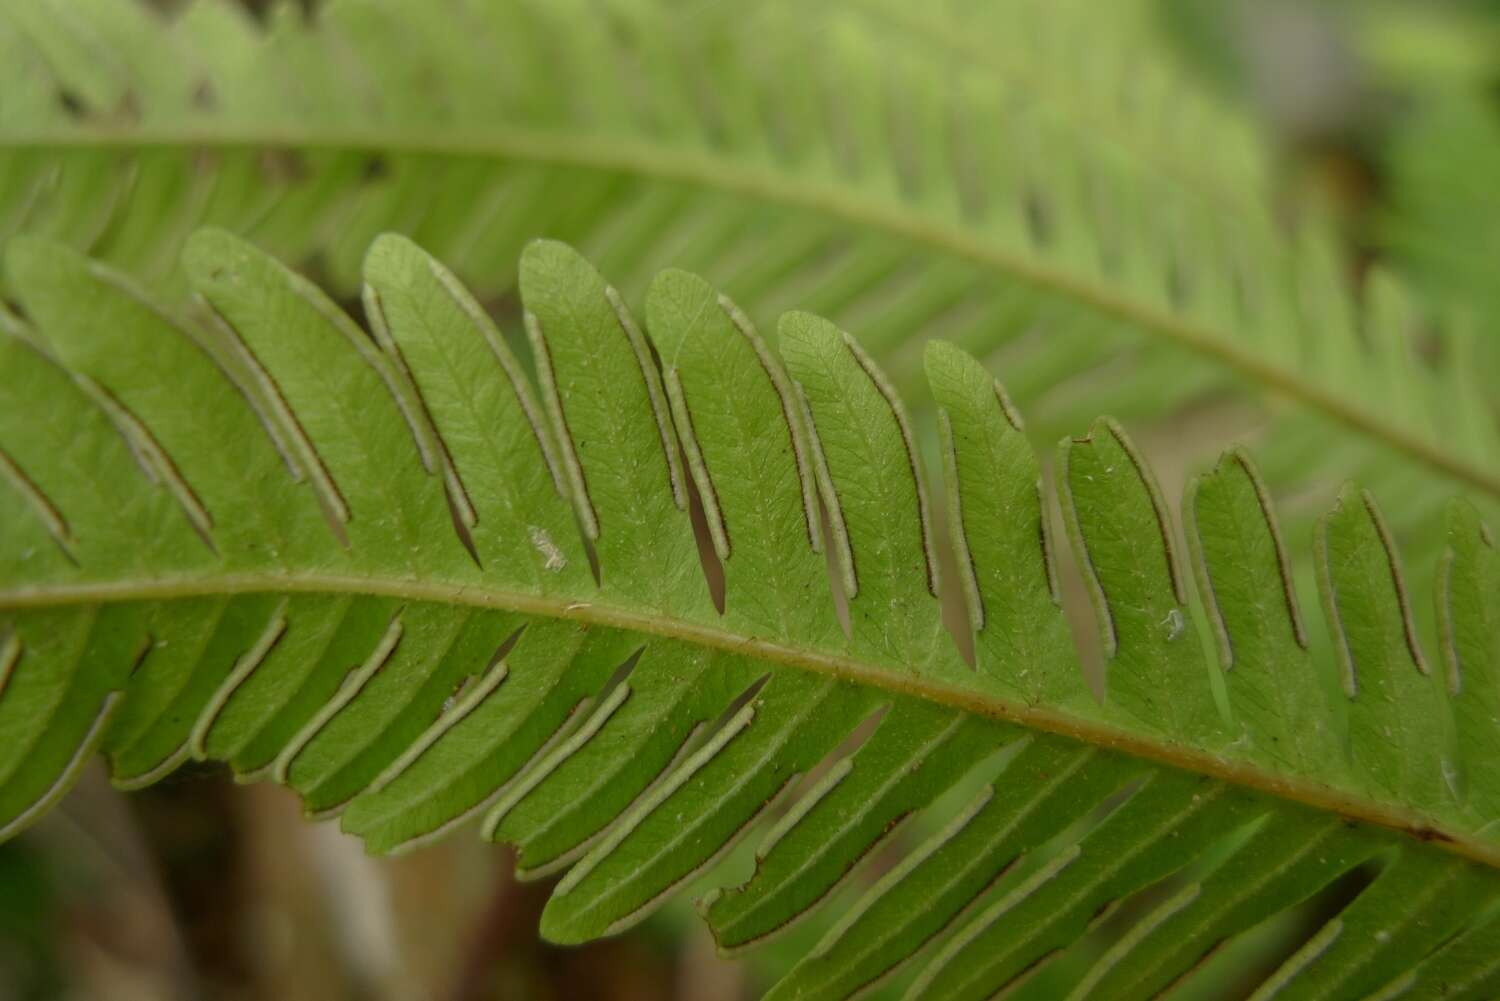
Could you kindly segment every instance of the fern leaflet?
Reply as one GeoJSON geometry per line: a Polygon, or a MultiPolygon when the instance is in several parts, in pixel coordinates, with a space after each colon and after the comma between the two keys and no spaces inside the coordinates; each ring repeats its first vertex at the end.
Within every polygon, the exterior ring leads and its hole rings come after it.
{"type": "Polygon", "coordinates": [[[784,315],[775,354],[733,303],[700,278],[671,270],[651,283],[643,330],[619,294],[565,244],[529,246],[518,282],[537,382],[450,272],[403,237],[383,236],[366,257],[365,332],[311,284],[228,233],[204,230],[189,241],[183,270],[201,299],[193,317],[172,317],[115,272],[45,240],[14,240],[6,264],[25,316],[6,314],[0,428],[4,544],[0,548],[0,822],[13,834],[58,798],[88,755],[102,749],[121,785],[146,784],[193,756],[227,761],[242,777],[275,777],[378,851],[400,851],[467,821],[517,846],[527,875],[566,871],[543,918],[543,933],[567,943],[626,929],[711,866],[769,812],[749,880],[705,895],[700,905],[725,952],[770,940],[839,894],[874,846],[900,846],[900,861],[861,891],[769,996],[843,998],[902,972],[911,997],[983,998],[1055,964],[1074,996],[1155,997],[1216,946],[1343,879],[1362,889],[1261,987],[1277,997],[1492,996],[1500,925],[1493,708],[1500,695],[1500,566],[1489,531],[1464,501],[1452,504],[1436,602],[1443,648],[1424,651],[1391,534],[1371,494],[1349,486],[1310,539],[1341,675],[1323,676],[1267,491],[1243,450],[1197,479],[1183,505],[1191,553],[1178,554],[1170,512],[1148,466],[1115,421],[1059,446],[1057,489],[1109,663],[1103,701],[1087,690],[1060,605],[1057,539],[1018,411],[982,366],[952,344],[931,343],[924,362],[940,418],[946,504],[933,500],[901,397],[856,340],[817,315],[784,315]],[[939,614],[944,586],[961,589],[976,662],[962,659],[939,614]],[[703,565],[723,570],[723,610],[714,606],[703,565]],[[701,552],[689,511],[698,505],[707,528],[701,552]]]}

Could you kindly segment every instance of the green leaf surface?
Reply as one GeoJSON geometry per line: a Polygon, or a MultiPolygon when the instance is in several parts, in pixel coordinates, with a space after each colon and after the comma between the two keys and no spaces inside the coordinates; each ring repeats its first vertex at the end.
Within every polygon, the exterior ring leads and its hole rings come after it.
{"type": "MultiPolygon", "coordinates": [[[[1273,157],[1247,118],[1180,70],[1149,0],[1013,0],[987,5],[851,0],[681,10],[665,0],[334,0],[307,17],[289,7],[259,22],[229,5],[197,0],[165,14],[137,0],[0,4],[5,92],[0,114],[0,232],[58,237],[168,290],[185,290],[177,252],[195,227],[212,223],[250,237],[296,264],[312,263],[339,294],[359,289],[366,246],[392,229],[422,241],[488,298],[516,291],[508,262],[536,234],[578,243],[638,306],[658,269],[681,262],[710,274],[765,328],[786,308],[812,309],[853,330],[904,391],[920,385],[921,350],[911,333],[930,330],[1005,366],[1009,388],[1050,436],[1107,410],[1127,416],[1169,414],[1209,393],[1243,389],[1282,430],[1276,450],[1315,445],[1381,489],[1436,472],[1435,485],[1500,497],[1496,429],[1469,365],[1474,338],[1449,331],[1442,359],[1423,358],[1410,326],[1373,339],[1332,253],[1330,228],[1306,219],[1295,237],[1278,226],[1273,157]]],[[[1423,490],[1386,501],[1397,527],[1420,525],[1432,502],[1423,490]]],[[[1298,488],[1296,472],[1267,462],[1267,480],[1281,497],[1298,488]]]]}
{"type": "Polygon", "coordinates": [[[173,316],[107,268],[43,240],[17,241],[5,264],[26,316],[0,315],[0,505],[0,831],[9,837],[55,803],[97,750],[125,787],[151,782],[193,757],[227,761],[241,778],[279,780],[376,852],[404,851],[466,823],[517,847],[525,876],[564,873],[542,917],[543,934],[569,944],[623,931],[687,886],[710,885],[698,904],[725,952],[742,952],[812,921],[816,939],[769,996],[844,999],[898,975],[910,997],[979,998],[1028,982],[1074,997],[1149,997],[1199,970],[1205,955],[1346,886],[1356,886],[1259,987],[1266,995],[1339,998],[1453,982],[1478,997],[1495,975],[1486,953],[1499,896],[1493,748],[1495,549],[1477,510],[1455,501],[1435,594],[1442,658],[1424,657],[1394,541],[1369,492],[1350,486],[1313,539],[1328,627],[1345,671],[1321,677],[1271,500],[1247,451],[1232,451],[1191,487],[1184,509],[1195,596],[1173,518],[1143,454],[1110,418],[1061,446],[1055,477],[1077,566],[1056,557],[1039,461],[1008,398],[982,366],[951,343],[927,351],[944,470],[932,492],[903,400],[853,335],[812,313],[787,314],[774,351],[733,304],[700,277],[667,271],[651,287],[644,331],[610,284],[570,246],[539,241],[522,256],[520,288],[536,377],[457,279],[409,240],[386,236],[366,256],[365,330],[314,286],[236,236],[210,229],[187,241],[197,308],[173,316]],[[1089,689],[1058,595],[1087,589],[1108,657],[1101,701],[1089,689]],[[945,593],[975,641],[972,666],[941,617],[945,593]],[[738,876],[714,867],[745,839],[738,876]]]}

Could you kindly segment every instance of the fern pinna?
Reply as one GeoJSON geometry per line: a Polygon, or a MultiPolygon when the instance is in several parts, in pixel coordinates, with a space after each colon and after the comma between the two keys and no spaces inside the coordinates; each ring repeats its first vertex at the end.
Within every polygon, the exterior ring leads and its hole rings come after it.
{"type": "Polygon", "coordinates": [[[1054,469],[1066,535],[1051,524],[1038,461],[1003,390],[974,359],[940,341],[925,353],[947,490],[930,492],[909,417],[887,379],[851,336],[816,315],[785,314],[774,353],[734,304],[694,275],[668,270],[651,283],[642,326],[589,263],[556,241],[527,247],[519,281],[536,384],[503,335],[450,273],[404,237],[382,236],[365,259],[364,330],[312,285],[233,235],[203,230],[188,243],[183,267],[199,298],[192,315],[171,316],[116,273],[52,242],[17,238],[5,258],[21,312],[4,314],[0,468],[5,475],[0,616],[0,823],[10,836],[52,805],[97,750],[124,787],[151,783],[192,757],[227,761],[241,778],[274,777],[378,852],[401,851],[469,820],[488,838],[515,843],[524,875],[564,874],[543,917],[543,934],[570,943],[628,928],[755,830],[753,876],[699,900],[722,950],[735,953],[777,936],[832,898],[836,920],[769,993],[772,998],[846,998],[900,973],[912,998],[987,998],[1018,980],[1065,968],[1059,997],[1155,997],[1228,941],[1313,895],[1355,880],[1356,890],[1259,988],[1261,998],[1492,997],[1500,987],[1500,847],[1488,831],[1500,812],[1494,718],[1500,705],[1500,559],[1473,507],[1454,501],[1435,599],[1443,649],[1423,651],[1397,554],[1373,496],[1349,486],[1309,538],[1338,674],[1307,652],[1324,627],[1304,613],[1272,507],[1249,455],[1236,449],[1191,484],[1182,508],[1188,559],[1149,467],[1118,425],[1106,419],[1060,445],[1054,469]],[[1061,607],[1060,550],[1071,544],[1108,663],[1102,701],[1088,688],[1061,607]],[[943,588],[962,593],[972,664],[940,620],[943,588]],[[882,844],[901,853],[873,882],[849,877],[882,844]],[[717,608],[704,566],[724,579],[717,608]]]}
{"type": "MultiPolygon", "coordinates": [[[[1348,293],[1330,228],[1305,217],[1290,234],[1274,203],[1264,144],[1246,116],[1183,74],[1156,28],[1157,0],[760,1],[753,5],[657,0],[329,0],[315,4],[269,3],[263,19],[230,2],[184,0],[165,12],[142,0],[9,0],[0,3],[0,234],[46,234],[113,264],[157,290],[179,290],[178,252],[187,234],[208,223],[248,236],[337,295],[357,295],[364,249],[382,231],[411,234],[485,299],[514,291],[512,260],[539,235],[576,244],[638,308],[653,274],[670,265],[701,271],[763,325],[790,308],[816,311],[859,335],[903,391],[921,393],[922,357],[913,332],[950,339],[998,370],[1037,428],[1060,434],[1108,411],[1128,420],[1163,416],[1223,395],[1272,428],[1256,454],[1276,496],[1307,493],[1328,470],[1378,489],[1392,527],[1426,570],[1441,551],[1440,507],[1455,489],[1500,497],[1491,457],[1499,446],[1489,400],[1469,376],[1487,357],[1472,338],[1444,337],[1442,351],[1416,351],[1406,295],[1387,281],[1368,310],[1348,293]]],[[[1289,528],[1307,512],[1288,507],[1289,528]]]]}

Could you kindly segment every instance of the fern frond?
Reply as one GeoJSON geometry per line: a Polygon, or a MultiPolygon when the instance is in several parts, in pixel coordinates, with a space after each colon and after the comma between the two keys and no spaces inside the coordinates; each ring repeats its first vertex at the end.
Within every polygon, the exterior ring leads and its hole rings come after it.
{"type": "Polygon", "coordinates": [[[1486,181],[1500,165],[1500,125],[1494,109],[1477,95],[1457,94],[1426,99],[1408,129],[1397,134],[1388,155],[1392,205],[1379,221],[1379,234],[1386,247],[1409,268],[1427,291],[1447,303],[1468,303],[1486,317],[1497,315],[1495,292],[1485,261],[1493,259],[1496,248],[1495,221],[1500,218],[1500,203],[1486,181]]]}
{"type": "MultiPolygon", "coordinates": [[[[751,19],[651,2],[453,4],[342,0],[308,23],[284,6],[264,29],[224,5],[198,2],[167,23],[131,0],[0,7],[7,64],[20,83],[6,97],[0,229],[56,236],[156,282],[172,282],[181,237],[204,220],[247,234],[289,260],[315,262],[334,290],[355,290],[363,247],[383,230],[409,232],[487,296],[511,288],[502,262],[538,233],[576,242],[616,278],[637,307],[651,275],[669,263],[688,263],[717,281],[761,321],[800,306],[857,329],[905,390],[920,382],[913,329],[949,338],[1005,370],[1013,392],[1044,428],[1075,425],[1100,408],[1131,416],[1163,413],[1232,386],[1250,386],[1288,420],[1276,440],[1320,451],[1389,494],[1398,533],[1432,518],[1431,492],[1402,504],[1401,484],[1432,481],[1431,471],[1481,494],[1500,496],[1495,422],[1454,353],[1435,365],[1418,358],[1408,328],[1370,331],[1315,231],[1290,240],[1273,219],[1247,128],[1210,102],[1176,98],[1182,82],[1140,52],[1139,10],[1109,14],[1123,48],[1088,30],[1098,11],[1021,3],[982,16],[1022,57],[956,58],[955,19],[941,10],[904,11],[874,0],[824,6],[765,4],[751,19]]],[[[1267,476],[1280,495],[1296,491],[1295,463],[1267,459],[1267,476]]]]}
{"type": "Polygon", "coordinates": [[[1394,542],[1369,492],[1347,488],[1312,538],[1283,543],[1267,490],[1243,450],[1198,479],[1184,503],[1190,558],[1178,553],[1171,513],[1142,455],[1109,419],[1059,446],[1057,485],[1109,662],[1102,702],[1085,686],[1060,605],[1056,539],[1018,411],[982,366],[954,345],[934,342],[924,360],[941,425],[946,505],[932,499],[903,402],[861,345],[829,321],[801,312],[781,318],[778,358],[734,304],[699,277],[667,271],[650,285],[643,332],[619,294],[575,252],[554,241],[528,247],[519,281],[537,386],[474,299],[446,269],[402,237],[381,237],[365,261],[367,335],[311,284],[228,233],[206,230],[188,242],[185,272],[202,301],[198,320],[171,318],[117,274],[52,242],[14,240],[6,264],[25,316],[4,316],[0,425],[4,545],[0,549],[0,831],[13,834],[58,798],[89,755],[103,750],[119,784],[149,783],[193,756],[227,761],[243,777],[273,776],[378,851],[400,851],[470,820],[488,837],[515,843],[526,875],[565,872],[542,919],[546,935],[567,943],[624,930],[706,871],[769,813],[748,880],[704,896],[702,911],[728,953],[772,939],[858,880],[859,863],[876,845],[900,850],[770,996],[846,998],[904,969],[910,997],[983,998],[1045,968],[1074,996],[1153,997],[1228,940],[1337,883],[1362,887],[1261,989],[1281,997],[1427,996],[1462,980],[1473,999],[1493,994],[1500,891],[1493,706],[1500,697],[1500,559],[1477,513],[1455,501],[1436,602],[1444,633],[1440,657],[1423,650],[1394,542]],[[1341,677],[1320,674],[1287,552],[1311,544],[1341,677]],[[965,598],[976,663],[965,663],[939,615],[945,562],[965,598]],[[717,561],[724,576],[723,610],[713,604],[703,565],[717,561]],[[701,550],[689,511],[696,503],[708,528],[701,550]],[[1217,663],[1196,624],[1201,615],[1217,638],[1217,663]]]}

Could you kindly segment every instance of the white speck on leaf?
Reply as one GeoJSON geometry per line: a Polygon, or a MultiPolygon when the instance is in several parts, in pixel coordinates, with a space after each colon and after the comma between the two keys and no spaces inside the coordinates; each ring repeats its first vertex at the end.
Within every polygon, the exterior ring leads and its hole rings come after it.
{"type": "Polygon", "coordinates": [[[554,542],[546,530],[537,526],[528,526],[528,531],[531,542],[544,559],[544,566],[547,571],[556,573],[567,567],[567,559],[554,542]]]}
{"type": "Polygon", "coordinates": [[[1449,791],[1457,801],[1462,798],[1462,782],[1458,768],[1452,760],[1445,757],[1441,763],[1441,772],[1445,783],[1449,791]]]}
{"type": "Polygon", "coordinates": [[[1174,608],[1167,613],[1161,624],[1167,627],[1169,631],[1167,638],[1169,642],[1174,641],[1180,637],[1185,630],[1185,617],[1180,609],[1174,608]]]}

